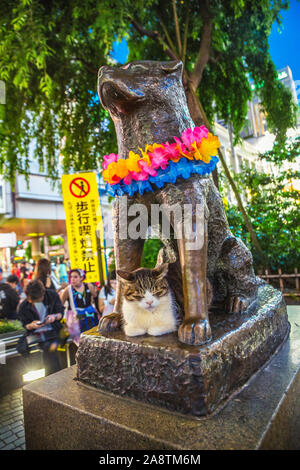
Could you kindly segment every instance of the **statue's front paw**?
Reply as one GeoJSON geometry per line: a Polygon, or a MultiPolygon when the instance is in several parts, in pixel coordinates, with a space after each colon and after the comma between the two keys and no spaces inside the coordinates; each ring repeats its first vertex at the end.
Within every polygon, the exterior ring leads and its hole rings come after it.
{"type": "Polygon", "coordinates": [[[178,337],[181,342],[186,344],[197,345],[201,345],[206,343],[211,340],[212,335],[210,325],[208,320],[204,319],[204,320],[197,317],[192,317],[183,321],[178,330],[178,337]]]}
{"type": "Polygon", "coordinates": [[[110,314],[105,316],[100,319],[98,327],[98,331],[101,333],[105,333],[115,331],[121,328],[121,314],[114,312],[110,314]]]}
{"type": "Polygon", "coordinates": [[[225,306],[225,310],[229,313],[240,313],[246,310],[249,305],[251,299],[247,299],[243,297],[237,296],[229,296],[226,300],[225,306]]]}

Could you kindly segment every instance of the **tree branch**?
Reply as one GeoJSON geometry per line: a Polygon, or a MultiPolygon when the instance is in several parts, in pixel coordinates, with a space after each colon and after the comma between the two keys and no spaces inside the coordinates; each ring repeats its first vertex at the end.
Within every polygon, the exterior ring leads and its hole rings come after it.
{"type": "Polygon", "coordinates": [[[91,64],[86,61],[86,60],[79,57],[73,57],[72,60],[75,60],[81,62],[90,72],[94,74],[98,74],[98,70],[94,68],[91,64]]]}
{"type": "Polygon", "coordinates": [[[222,55],[222,53],[221,52],[217,52],[215,55],[213,49],[211,49],[210,54],[209,61],[214,62],[212,63],[217,63],[221,57],[222,55]]]}
{"type": "MultiPolygon", "coordinates": [[[[266,265],[266,259],[257,237],[254,229],[250,219],[245,209],[237,187],[231,175],[221,150],[219,147],[218,151],[218,155],[223,167],[225,174],[234,193],[239,209],[241,212],[246,226],[249,232],[252,241],[254,245],[258,251],[265,265],[266,265]]],[[[198,108],[199,114],[201,114],[204,124],[210,132],[212,132],[206,114],[198,97],[193,89],[191,89],[192,95],[198,108]]]]}
{"type": "Polygon", "coordinates": [[[157,14],[157,18],[158,16],[159,21],[164,33],[168,43],[170,47],[176,54],[178,57],[178,53],[174,44],[170,37],[170,36],[164,23],[158,12],[157,14]]]}
{"type": "Polygon", "coordinates": [[[174,60],[179,60],[179,58],[175,52],[168,45],[161,36],[158,31],[147,30],[142,26],[134,19],[131,18],[131,22],[135,29],[138,31],[140,35],[149,37],[150,38],[154,40],[159,42],[163,47],[163,48],[169,57],[174,60]]]}
{"type": "Polygon", "coordinates": [[[185,23],[184,35],[183,42],[182,60],[184,65],[185,65],[186,52],[187,48],[187,37],[188,33],[189,19],[189,8],[187,11],[185,23]]]}
{"type": "Polygon", "coordinates": [[[201,42],[200,47],[192,75],[191,76],[191,81],[195,91],[201,81],[203,72],[205,67],[210,59],[210,55],[212,35],[213,23],[213,19],[208,9],[207,5],[203,4],[202,13],[203,24],[201,42]]]}
{"type": "Polygon", "coordinates": [[[182,46],[180,32],[179,23],[177,14],[176,1],[174,0],[172,0],[173,11],[175,26],[176,35],[178,47],[178,52],[180,57],[182,57],[182,46]]]}

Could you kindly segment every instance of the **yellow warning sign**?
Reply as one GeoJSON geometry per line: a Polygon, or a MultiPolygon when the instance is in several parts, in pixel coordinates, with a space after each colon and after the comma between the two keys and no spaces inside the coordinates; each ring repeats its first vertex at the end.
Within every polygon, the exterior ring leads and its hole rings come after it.
{"type": "Polygon", "coordinates": [[[96,175],[92,172],[82,173],[62,176],[62,186],[63,200],[66,217],[66,224],[70,257],[71,269],[83,269],[86,273],[86,282],[103,282],[106,278],[106,269],[104,253],[104,233],[96,175]]]}

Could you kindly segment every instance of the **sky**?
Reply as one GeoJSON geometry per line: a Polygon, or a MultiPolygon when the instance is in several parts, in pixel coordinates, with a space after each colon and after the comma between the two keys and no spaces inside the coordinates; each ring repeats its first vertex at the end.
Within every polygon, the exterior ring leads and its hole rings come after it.
{"type": "Polygon", "coordinates": [[[272,59],[277,69],[283,68],[288,65],[291,69],[294,81],[299,81],[296,85],[296,88],[298,93],[298,99],[300,99],[300,19],[300,0],[290,0],[290,6],[289,10],[280,12],[283,20],[279,32],[277,23],[274,23],[269,40],[270,51],[272,59]]]}
{"type": "MultiPolygon", "coordinates": [[[[290,0],[290,7],[288,11],[282,10],[281,14],[282,18],[282,24],[279,29],[277,23],[274,23],[269,39],[270,53],[277,70],[283,68],[287,65],[289,66],[292,72],[293,78],[296,83],[296,90],[298,94],[298,99],[300,102],[300,0],[290,0]]],[[[126,41],[124,38],[120,43],[114,43],[112,55],[119,63],[126,63],[128,52],[126,41]]]]}

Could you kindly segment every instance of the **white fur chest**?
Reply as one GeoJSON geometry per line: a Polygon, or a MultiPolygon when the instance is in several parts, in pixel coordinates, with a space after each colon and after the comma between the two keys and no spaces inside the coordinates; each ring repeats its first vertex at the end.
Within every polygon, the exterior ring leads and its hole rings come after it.
{"type": "Polygon", "coordinates": [[[128,336],[135,336],[147,334],[156,336],[165,334],[177,330],[176,306],[170,292],[167,295],[162,297],[154,305],[152,310],[148,310],[145,308],[147,298],[151,299],[150,296],[147,297],[140,302],[134,301],[129,301],[124,298],[123,305],[124,333],[128,336]]]}

